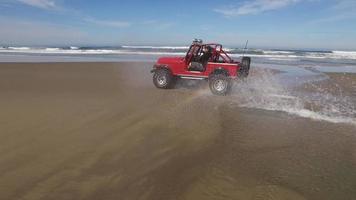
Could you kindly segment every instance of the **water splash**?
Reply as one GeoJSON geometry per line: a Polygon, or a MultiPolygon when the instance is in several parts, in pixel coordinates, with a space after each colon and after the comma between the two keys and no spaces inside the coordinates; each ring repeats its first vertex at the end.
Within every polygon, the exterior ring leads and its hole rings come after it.
{"type": "MultiPolygon", "coordinates": [[[[335,123],[344,123],[356,125],[356,106],[353,98],[345,95],[341,91],[336,94],[332,94],[325,88],[314,85],[313,92],[308,92],[301,89],[297,89],[296,85],[292,86],[289,79],[294,76],[289,72],[276,74],[266,70],[265,72],[251,77],[247,80],[238,82],[233,88],[233,94],[232,99],[241,107],[254,108],[275,111],[282,111],[294,115],[307,118],[335,123]]],[[[321,74],[308,72],[308,74],[304,76],[302,80],[298,80],[298,84],[312,83],[312,81],[317,79],[321,74]]],[[[334,84],[341,90],[341,88],[334,84]]]]}

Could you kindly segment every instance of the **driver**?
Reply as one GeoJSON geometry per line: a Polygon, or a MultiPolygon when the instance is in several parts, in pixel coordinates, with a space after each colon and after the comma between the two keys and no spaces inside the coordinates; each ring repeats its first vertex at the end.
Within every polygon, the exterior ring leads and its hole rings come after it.
{"type": "Polygon", "coordinates": [[[211,51],[212,51],[210,46],[204,46],[203,50],[203,54],[200,58],[200,62],[203,66],[207,66],[205,65],[207,64],[209,60],[212,55],[211,51]]]}
{"type": "Polygon", "coordinates": [[[207,64],[209,60],[212,55],[211,51],[211,47],[209,46],[204,46],[203,49],[203,55],[196,59],[194,59],[198,61],[192,61],[189,66],[189,68],[190,70],[205,71],[205,67],[207,64]]]}

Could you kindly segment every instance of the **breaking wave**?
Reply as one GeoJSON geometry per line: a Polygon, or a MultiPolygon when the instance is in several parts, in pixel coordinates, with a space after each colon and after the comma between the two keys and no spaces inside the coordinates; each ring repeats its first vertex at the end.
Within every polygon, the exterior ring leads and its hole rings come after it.
{"type": "Polygon", "coordinates": [[[133,47],[121,48],[101,48],[79,47],[75,47],[61,48],[53,47],[41,48],[19,47],[0,47],[0,53],[10,53],[33,54],[55,54],[76,55],[80,54],[85,55],[91,55],[95,54],[100,55],[119,55],[123,54],[123,55],[127,54],[138,55],[175,55],[180,56],[185,54],[184,52],[174,51],[168,52],[170,51],[161,51],[167,48],[152,48],[148,50],[144,48],[140,48],[132,50],[133,47]],[[152,50],[156,49],[156,51],[152,50]]]}
{"type": "Polygon", "coordinates": [[[189,46],[174,46],[176,47],[172,46],[122,46],[122,48],[133,49],[160,49],[177,50],[185,50],[189,49],[189,46]]]}
{"type": "Polygon", "coordinates": [[[23,51],[24,50],[28,50],[28,51],[32,49],[29,47],[8,47],[3,49],[7,50],[5,49],[14,50],[23,51]]]}
{"type": "MultiPolygon", "coordinates": [[[[190,46],[130,46],[126,46],[112,47],[77,47],[73,46],[65,47],[0,47],[0,53],[21,53],[44,54],[54,54],[52,53],[61,54],[128,54],[167,55],[184,55],[189,47],[190,46]]],[[[259,58],[280,59],[343,59],[356,60],[356,51],[320,51],[298,50],[281,50],[277,49],[273,50],[255,49],[249,49],[245,50],[241,48],[224,48],[232,57],[239,57],[243,55],[253,57],[259,58]]]]}
{"type": "Polygon", "coordinates": [[[333,55],[337,56],[338,57],[349,59],[356,59],[356,51],[333,51],[333,55]]]}

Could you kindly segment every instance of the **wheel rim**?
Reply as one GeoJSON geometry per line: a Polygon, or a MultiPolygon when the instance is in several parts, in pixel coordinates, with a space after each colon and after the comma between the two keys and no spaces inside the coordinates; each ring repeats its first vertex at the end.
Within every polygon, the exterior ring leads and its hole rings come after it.
{"type": "Polygon", "coordinates": [[[223,91],[226,87],[226,82],[223,80],[217,80],[214,82],[214,86],[215,90],[219,91],[219,92],[223,91]]]}
{"type": "Polygon", "coordinates": [[[159,85],[165,85],[167,82],[167,78],[163,75],[161,75],[157,77],[157,81],[159,85]]]}

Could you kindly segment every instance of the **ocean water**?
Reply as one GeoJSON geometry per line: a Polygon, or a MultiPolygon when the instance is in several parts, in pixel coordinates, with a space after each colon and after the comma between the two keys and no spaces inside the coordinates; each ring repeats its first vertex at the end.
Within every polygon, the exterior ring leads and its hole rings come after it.
{"type": "MultiPolygon", "coordinates": [[[[0,46],[0,62],[32,62],[65,61],[109,61],[153,61],[162,56],[184,56],[189,47],[190,46],[130,46],[108,47],[29,47],[22,47],[0,46]]],[[[254,63],[287,64],[293,64],[311,66],[318,66],[320,65],[333,67],[338,66],[356,65],[356,51],[321,51],[299,50],[262,49],[249,49],[245,50],[240,48],[225,48],[225,51],[229,53],[233,58],[238,59],[243,55],[254,58],[254,63]]]]}
{"type": "MultiPolygon", "coordinates": [[[[263,49],[248,49],[245,51],[240,48],[230,48],[225,49],[233,59],[239,60],[243,55],[252,57],[252,68],[271,69],[277,70],[284,73],[272,74],[264,73],[262,76],[252,77],[245,82],[239,83],[234,87],[232,95],[228,98],[232,105],[257,109],[262,109],[272,111],[285,112],[289,114],[312,119],[326,121],[334,123],[344,123],[356,125],[356,88],[354,87],[354,93],[350,95],[345,94],[337,83],[333,83],[332,87],[340,88],[340,92],[337,94],[328,93],[328,88],[318,88],[313,92],[308,92],[294,89],[306,83],[312,84],[322,80],[328,79],[326,72],[356,73],[356,51],[321,51],[299,50],[263,49]]],[[[158,58],[162,56],[184,56],[189,47],[187,46],[131,46],[109,47],[0,47],[0,62],[107,62],[126,61],[153,62],[158,58]]]]}

